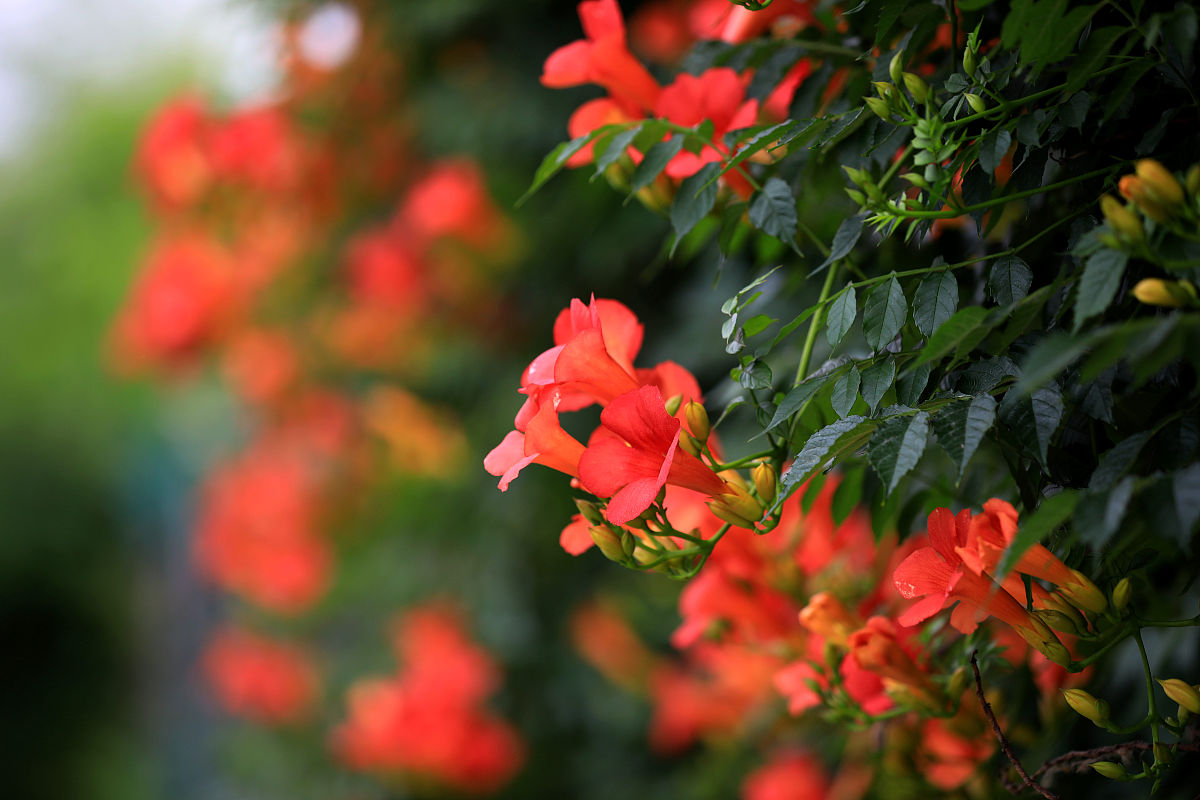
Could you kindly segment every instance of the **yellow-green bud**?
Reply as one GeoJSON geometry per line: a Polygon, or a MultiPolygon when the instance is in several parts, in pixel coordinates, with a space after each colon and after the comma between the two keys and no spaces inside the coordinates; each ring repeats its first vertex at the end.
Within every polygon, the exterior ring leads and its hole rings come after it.
{"type": "Polygon", "coordinates": [[[773,467],[769,464],[764,462],[757,465],[752,471],[752,477],[760,500],[765,504],[771,504],[775,498],[777,489],[777,476],[773,467]]]}
{"type": "Polygon", "coordinates": [[[1200,713],[1200,691],[1197,687],[1177,678],[1158,680],[1167,696],[1181,707],[1192,713],[1200,713]]]}
{"type": "Polygon", "coordinates": [[[1083,573],[1072,569],[1071,573],[1075,580],[1073,583],[1066,584],[1059,586],[1059,593],[1073,605],[1080,609],[1096,614],[1103,613],[1107,608],[1107,599],[1104,595],[1083,573]]]}
{"type": "Polygon", "coordinates": [[[1176,206],[1182,204],[1184,200],[1183,188],[1173,174],[1159,162],[1153,159],[1141,159],[1135,165],[1135,170],[1138,177],[1142,180],[1143,184],[1155,197],[1158,201],[1167,206],[1176,206]]]}
{"type": "Polygon", "coordinates": [[[885,121],[891,122],[891,114],[885,101],[879,98],[873,97],[867,97],[864,102],[872,112],[885,121]]]}
{"type": "Polygon", "coordinates": [[[1075,619],[1070,615],[1054,609],[1042,609],[1034,612],[1041,620],[1053,630],[1078,636],[1081,632],[1075,619]]]}
{"type": "Polygon", "coordinates": [[[1123,577],[1114,588],[1112,594],[1112,605],[1115,610],[1119,612],[1123,611],[1128,604],[1132,595],[1132,585],[1129,577],[1123,577]]]}
{"type": "Polygon", "coordinates": [[[1112,196],[1107,194],[1101,197],[1100,202],[1102,212],[1106,220],[1113,229],[1132,242],[1143,240],[1145,233],[1140,217],[1127,206],[1112,196]]]}
{"type": "Polygon", "coordinates": [[[1174,760],[1174,754],[1171,747],[1164,742],[1157,742],[1153,744],[1152,751],[1154,755],[1156,763],[1165,764],[1170,765],[1174,760]]]}
{"type": "MultiPolygon", "coordinates": [[[[636,562],[640,565],[645,566],[654,562],[660,559],[663,555],[653,550],[639,547],[634,550],[633,557],[636,562]]],[[[661,564],[653,568],[653,571],[657,571],[661,568],[661,564]]]]}
{"type": "Polygon", "coordinates": [[[871,184],[871,177],[869,173],[864,170],[845,166],[843,168],[852,182],[857,185],[862,186],[871,184]]]}
{"type": "Polygon", "coordinates": [[[1102,699],[1098,699],[1082,689],[1067,689],[1062,691],[1065,700],[1074,711],[1087,718],[1099,726],[1104,727],[1109,718],[1110,710],[1108,703],[1102,699]]]}
{"type": "Polygon", "coordinates": [[[896,90],[892,83],[877,81],[872,83],[879,97],[885,101],[890,106],[895,97],[896,90]]]}
{"type": "Polygon", "coordinates": [[[682,394],[676,394],[666,400],[664,405],[666,412],[673,417],[679,410],[682,400],[682,394]]]}
{"type": "Polygon", "coordinates": [[[711,428],[708,415],[703,405],[691,400],[684,408],[686,421],[690,432],[701,442],[706,441],[709,436],[711,428]]]}
{"type": "Polygon", "coordinates": [[[909,92],[918,103],[924,103],[928,97],[929,93],[928,86],[920,77],[913,73],[905,72],[903,78],[905,85],[909,92]]]}
{"type": "Polygon", "coordinates": [[[702,450],[700,443],[692,436],[686,432],[681,432],[679,440],[679,447],[693,457],[700,457],[702,450]]]}
{"type": "Polygon", "coordinates": [[[723,521],[735,526],[750,529],[754,529],[754,523],[735,513],[730,508],[719,501],[712,501],[707,504],[713,514],[723,521]]]}
{"type": "Polygon", "coordinates": [[[730,491],[721,495],[716,501],[723,504],[736,515],[750,521],[756,521],[761,519],[764,513],[763,505],[745,489],[738,486],[729,485],[730,491]]]}
{"type": "Polygon", "coordinates": [[[866,203],[866,197],[862,192],[851,189],[845,189],[847,195],[858,205],[863,207],[866,203]]]}
{"type": "Polygon", "coordinates": [[[633,535],[627,530],[623,530],[621,535],[620,542],[622,550],[625,556],[628,557],[632,556],[637,544],[637,541],[633,535]]]}
{"type": "Polygon", "coordinates": [[[974,76],[977,65],[977,59],[976,52],[969,47],[964,51],[963,60],[963,68],[967,75],[974,76]]]}
{"type": "Polygon", "coordinates": [[[581,515],[590,525],[599,525],[603,524],[603,517],[597,506],[592,502],[579,498],[575,498],[575,504],[581,515]]]}
{"type": "Polygon", "coordinates": [[[1200,162],[1191,166],[1188,170],[1185,176],[1185,187],[1188,193],[1194,197],[1200,194],[1200,162]]]}
{"type": "Polygon", "coordinates": [[[900,175],[901,178],[918,187],[927,191],[931,190],[929,182],[921,175],[917,173],[905,173],[900,175]]]}
{"type": "Polygon", "coordinates": [[[605,557],[612,561],[620,563],[626,560],[620,537],[610,528],[604,525],[596,525],[589,529],[592,540],[605,557]]]}
{"type": "Polygon", "coordinates": [[[1194,305],[1197,299],[1195,287],[1187,281],[1171,281],[1154,278],[1147,278],[1138,282],[1133,289],[1133,296],[1144,304],[1166,307],[1182,307],[1194,305]]]}
{"type": "Polygon", "coordinates": [[[903,50],[899,50],[892,58],[889,65],[889,74],[893,83],[898,83],[901,79],[901,75],[903,71],[903,50]]]}
{"type": "Polygon", "coordinates": [[[984,112],[987,108],[985,101],[978,95],[973,93],[967,93],[963,95],[969,105],[975,112],[980,113],[984,112]]]}
{"type": "Polygon", "coordinates": [[[1098,761],[1091,764],[1092,769],[1102,776],[1114,780],[1123,781],[1128,780],[1128,774],[1125,768],[1121,764],[1107,761],[1098,761]]]}

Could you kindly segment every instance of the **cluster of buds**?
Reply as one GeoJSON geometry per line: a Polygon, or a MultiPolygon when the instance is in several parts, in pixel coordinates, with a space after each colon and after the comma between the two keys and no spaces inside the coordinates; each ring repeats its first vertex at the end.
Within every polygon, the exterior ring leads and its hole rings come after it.
{"type": "MultiPolygon", "coordinates": [[[[1119,193],[1143,214],[1157,223],[1166,224],[1173,220],[1196,216],[1195,206],[1197,197],[1200,192],[1200,164],[1192,165],[1182,183],[1159,162],[1153,159],[1141,159],[1135,165],[1135,174],[1122,177],[1118,185],[1119,193]]],[[[1114,227],[1124,232],[1114,221],[1114,227]]]]}

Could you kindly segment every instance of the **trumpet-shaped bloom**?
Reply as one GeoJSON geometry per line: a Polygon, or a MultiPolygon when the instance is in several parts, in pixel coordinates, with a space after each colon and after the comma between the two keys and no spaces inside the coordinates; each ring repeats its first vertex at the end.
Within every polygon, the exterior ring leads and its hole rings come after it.
{"type": "Polygon", "coordinates": [[[601,414],[602,428],[595,433],[579,461],[579,477],[584,488],[600,497],[610,497],[605,514],[610,522],[622,524],[635,518],[649,507],[661,489],[668,483],[712,495],[726,493],[726,484],[698,459],[678,449],[681,422],[666,412],[661,391],[655,386],[642,386],[615,399],[601,414]]]}
{"type": "Polygon", "coordinates": [[[527,423],[524,432],[516,430],[509,432],[501,443],[484,458],[485,469],[491,474],[500,477],[499,489],[506,492],[509,484],[525,466],[531,463],[537,463],[573,476],[578,476],[578,466],[585,447],[560,427],[556,401],[552,398],[550,402],[540,406],[527,423]]]}

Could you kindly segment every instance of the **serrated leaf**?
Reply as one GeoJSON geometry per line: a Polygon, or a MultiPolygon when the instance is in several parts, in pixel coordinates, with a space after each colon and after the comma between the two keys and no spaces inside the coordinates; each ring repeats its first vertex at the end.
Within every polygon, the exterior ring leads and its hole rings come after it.
{"type": "Polygon", "coordinates": [[[831,347],[835,347],[842,339],[852,326],[857,316],[857,301],[855,289],[852,284],[848,283],[844,290],[834,299],[829,308],[826,320],[826,334],[831,347]]]}
{"type": "Polygon", "coordinates": [[[891,388],[895,380],[896,372],[895,359],[889,356],[861,371],[860,393],[868,407],[868,413],[873,415],[887,390],[891,388]]]}
{"type": "Polygon", "coordinates": [[[812,376],[793,387],[779,404],[773,417],[763,432],[771,431],[787,420],[815,395],[823,386],[838,373],[832,371],[812,376]]]}
{"type": "Polygon", "coordinates": [[[907,406],[914,406],[918,404],[921,396],[927,384],[931,371],[931,366],[927,363],[912,368],[906,369],[896,382],[896,394],[898,403],[907,406]]]}
{"type": "Polygon", "coordinates": [[[657,142],[647,150],[643,158],[634,170],[630,180],[630,194],[634,193],[648,185],[659,175],[666,166],[682,149],[685,138],[684,134],[678,133],[663,141],[657,142]]]}
{"type": "Polygon", "coordinates": [[[860,382],[860,376],[856,367],[852,367],[834,383],[830,400],[831,406],[839,418],[847,417],[857,398],[860,382]]]}
{"type": "Polygon", "coordinates": [[[773,384],[773,375],[768,365],[761,361],[754,361],[740,369],[737,379],[740,385],[748,389],[755,390],[770,389],[773,384]]]}
{"type": "Polygon", "coordinates": [[[959,300],[959,291],[957,281],[952,272],[948,270],[926,275],[919,285],[914,297],[913,310],[914,321],[921,333],[928,337],[956,312],[959,300]]]}
{"type": "Polygon", "coordinates": [[[865,299],[863,313],[863,332],[868,345],[877,353],[890,343],[903,326],[908,314],[907,301],[894,272],[888,280],[872,289],[865,299]]]}
{"type": "Polygon", "coordinates": [[[967,464],[995,422],[997,403],[991,395],[981,394],[949,404],[932,415],[932,425],[940,446],[945,450],[957,468],[957,479],[961,479],[967,464]]]}
{"type": "Polygon", "coordinates": [[[960,344],[977,334],[981,327],[985,326],[989,311],[981,306],[970,306],[955,313],[938,327],[920,352],[914,367],[942,357],[957,349],[960,344]]]}
{"type": "Polygon", "coordinates": [[[1150,437],[1150,432],[1144,431],[1132,435],[1120,441],[1101,458],[1089,481],[1088,489],[1100,491],[1108,490],[1130,469],[1146,442],[1150,437]]]}
{"type": "Polygon", "coordinates": [[[993,265],[989,276],[988,287],[991,295],[1000,306],[1011,306],[1023,299],[1028,293],[1033,277],[1032,271],[1026,263],[1018,257],[1010,255],[997,260],[993,265]]]}
{"type": "Polygon", "coordinates": [[[979,148],[979,163],[983,170],[990,175],[994,174],[997,168],[1009,149],[1012,137],[1010,132],[1005,129],[994,129],[981,138],[979,148]]]}
{"type": "Polygon", "coordinates": [[[1079,282],[1074,311],[1074,328],[1077,332],[1086,320],[1106,310],[1114,297],[1122,279],[1128,258],[1127,254],[1114,250],[1105,248],[1096,252],[1087,259],[1082,277],[1079,282]]]}
{"type": "Polygon", "coordinates": [[[929,416],[925,411],[921,411],[911,416],[898,416],[885,419],[873,435],[867,451],[868,460],[881,479],[886,489],[886,494],[890,495],[904,475],[915,467],[924,451],[928,440],[929,416]]]}
{"type": "Polygon", "coordinates": [[[598,152],[595,163],[596,168],[591,180],[594,180],[600,176],[625,153],[642,129],[640,125],[614,134],[608,140],[607,145],[601,152],[601,146],[599,142],[596,148],[598,152]]]}
{"type": "Polygon", "coordinates": [[[1019,397],[1011,393],[1006,396],[1000,410],[1001,417],[1017,434],[1017,441],[1028,447],[1032,446],[1040,461],[1044,466],[1047,461],[1049,445],[1062,420],[1064,409],[1061,393],[1054,387],[1043,387],[1036,390],[1028,397],[1019,397]]]}
{"type": "Polygon", "coordinates": [[[785,242],[792,243],[795,237],[797,227],[796,204],[790,188],[786,182],[776,177],[772,177],[767,180],[762,189],[755,197],[749,208],[749,220],[760,230],[785,242]]]}
{"type": "Polygon", "coordinates": [[[786,496],[788,490],[804,481],[823,464],[830,452],[842,438],[862,427],[874,423],[859,415],[852,415],[819,429],[808,438],[790,467],[783,475],[781,483],[785,490],[781,492],[781,496],[786,496]]]}
{"type": "Polygon", "coordinates": [[[830,255],[811,274],[816,274],[850,253],[860,237],[863,229],[864,219],[859,216],[844,219],[835,234],[830,251],[830,255]]]}
{"type": "Polygon", "coordinates": [[[1002,580],[1030,547],[1040,542],[1070,516],[1079,499],[1079,494],[1074,490],[1065,490],[1042,501],[1038,508],[1021,523],[1017,533],[1006,552],[994,577],[998,580],[1002,580]]]}
{"type": "Polygon", "coordinates": [[[705,165],[702,169],[682,182],[671,207],[670,216],[672,226],[675,232],[675,242],[671,250],[672,255],[680,240],[702,219],[707,215],[715,203],[718,189],[716,183],[705,185],[708,179],[719,171],[719,165],[710,163],[705,165]]]}

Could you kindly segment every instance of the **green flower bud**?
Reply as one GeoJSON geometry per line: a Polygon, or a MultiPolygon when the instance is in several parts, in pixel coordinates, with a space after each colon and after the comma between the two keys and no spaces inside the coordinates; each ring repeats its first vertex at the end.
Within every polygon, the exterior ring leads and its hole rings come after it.
{"type": "Polygon", "coordinates": [[[1132,592],[1132,585],[1129,577],[1123,577],[1112,591],[1112,606],[1116,611],[1121,612],[1128,604],[1131,598],[1132,592]]]}
{"type": "Polygon", "coordinates": [[[1158,680],[1167,696],[1181,707],[1192,713],[1200,713],[1200,690],[1184,681],[1176,678],[1158,680]]]}
{"type": "Polygon", "coordinates": [[[968,104],[975,112],[980,113],[984,112],[987,108],[985,101],[978,94],[967,93],[962,96],[964,96],[968,104]]]}
{"type": "Polygon", "coordinates": [[[677,394],[672,396],[665,401],[664,408],[669,415],[673,416],[677,413],[682,401],[682,394],[677,394]]]}
{"type": "Polygon", "coordinates": [[[709,417],[703,405],[692,400],[685,407],[685,417],[688,427],[697,440],[702,442],[708,439],[711,429],[709,417]]]}
{"type": "Polygon", "coordinates": [[[1081,689],[1067,689],[1062,691],[1065,700],[1072,709],[1101,727],[1105,727],[1110,715],[1110,708],[1106,701],[1096,698],[1089,693],[1081,689]]]}
{"type": "Polygon", "coordinates": [[[909,92],[918,103],[924,103],[929,95],[929,90],[927,84],[916,74],[905,72],[903,78],[905,85],[909,92]]]}
{"type": "Polygon", "coordinates": [[[872,112],[885,121],[891,122],[891,113],[885,101],[879,98],[871,97],[867,97],[864,102],[872,112]]]}
{"type": "Polygon", "coordinates": [[[892,58],[889,65],[889,74],[893,83],[899,83],[901,79],[901,75],[903,71],[903,50],[899,50],[892,58]]]}
{"type": "Polygon", "coordinates": [[[591,525],[599,525],[603,524],[603,517],[597,506],[591,502],[577,497],[574,502],[582,517],[591,525]]]}
{"type": "Polygon", "coordinates": [[[620,537],[610,528],[604,525],[598,525],[589,529],[592,540],[605,557],[614,562],[621,563],[625,560],[625,555],[620,537]]]}
{"type": "Polygon", "coordinates": [[[1126,770],[1120,763],[1104,761],[1098,761],[1091,764],[1092,769],[1102,776],[1113,780],[1124,781],[1130,779],[1126,770]]]}

